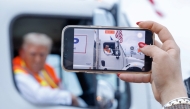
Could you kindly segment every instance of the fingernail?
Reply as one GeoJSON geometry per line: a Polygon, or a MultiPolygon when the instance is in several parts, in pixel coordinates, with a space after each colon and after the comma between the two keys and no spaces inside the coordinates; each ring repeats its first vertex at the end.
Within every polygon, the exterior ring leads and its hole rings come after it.
{"type": "Polygon", "coordinates": [[[143,42],[139,42],[138,45],[141,49],[142,48],[146,45],[148,45],[143,42]]]}
{"type": "Polygon", "coordinates": [[[140,21],[135,23],[138,25],[140,25],[138,24],[142,21],[140,21]]]}
{"type": "Polygon", "coordinates": [[[120,75],[118,72],[117,76],[119,77],[120,75]]]}

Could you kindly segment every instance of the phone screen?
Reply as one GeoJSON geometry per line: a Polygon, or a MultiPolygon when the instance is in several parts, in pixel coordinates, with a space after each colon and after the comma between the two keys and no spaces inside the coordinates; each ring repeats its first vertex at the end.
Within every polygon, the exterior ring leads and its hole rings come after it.
{"type": "MultiPolygon", "coordinates": [[[[122,29],[124,30],[112,29],[98,29],[74,28],[74,33],[73,54],[73,62],[72,67],[74,70],[87,69],[100,70],[104,70],[131,71],[145,71],[150,70],[150,68],[146,67],[145,64],[151,64],[144,61],[149,57],[147,57],[141,52],[139,48],[138,43],[141,42],[145,43],[146,35],[146,30],[136,29],[137,30],[129,29],[131,30],[122,29]]],[[[151,67],[150,65],[148,66],[151,67]]]]}

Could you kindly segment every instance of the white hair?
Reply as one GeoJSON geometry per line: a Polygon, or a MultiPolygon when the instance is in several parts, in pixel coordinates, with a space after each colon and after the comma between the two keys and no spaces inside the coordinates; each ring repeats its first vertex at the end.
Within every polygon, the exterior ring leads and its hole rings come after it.
{"type": "Polygon", "coordinates": [[[51,50],[52,44],[52,40],[49,38],[50,37],[45,34],[32,32],[30,33],[29,33],[25,35],[24,36],[23,43],[22,47],[24,47],[28,44],[40,45],[45,46],[49,48],[49,52],[51,50]]]}

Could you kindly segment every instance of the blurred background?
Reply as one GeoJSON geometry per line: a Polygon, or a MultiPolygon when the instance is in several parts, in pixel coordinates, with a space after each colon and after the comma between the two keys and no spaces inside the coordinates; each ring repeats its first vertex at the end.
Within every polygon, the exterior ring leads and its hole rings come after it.
{"type": "MultiPolygon", "coordinates": [[[[47,34],[53,41],[53,45],[51,53],[48,55],[47,62],[55,69],[57,74],[62,81],[64,87],[75,95],[80,97],[88,104],[88,108],[109,109],[160,109],[161,105],[155,100],[149,84],[143,84],[127,83],[122,81],[117,78],[116,74],[92,74],[68,72],[61,69],[61,37],[62,29],[67,25],[91,25],[114,26],[133,27],[137,27],[136,22],[141,21],[150,20],[158,22],[167,27],[172,34],[181,49],[181,56],[183,79],[190,77],[190,44],[188,40],[189,38],[190,12],[190,0],[113,0],[13,0],[15,1],[7,0],[0,0],[0,35],[1,33],[0,48],[1,53],[0,62],[0,67],[3,73],[0,73],[0,108],[9,109],[15,108],[22,109],[82,109],[81,107],[65,106],[56,105],[52,106],[47,105],[45,106],[38,106],[26,101],[21,95],[17,89],[12,68],[11,60],[18,55],[18,49],[20,48],[23,36],[24,35],[29,32],[39,32],[47,34]]],[[[155,40],[159,40],[157,36],[155,40]]]]}

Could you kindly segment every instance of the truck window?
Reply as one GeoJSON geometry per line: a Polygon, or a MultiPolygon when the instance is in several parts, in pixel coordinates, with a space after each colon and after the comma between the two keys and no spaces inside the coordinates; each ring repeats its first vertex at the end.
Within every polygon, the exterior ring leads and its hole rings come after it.
{"type": "Polygon", "coordinates": [[[63,70],[62,70],[60,61],[61,59],[62,58],[58,55],[54,54],[49,54],[47,58],[46,62],[54,68],[58,77],[62,79],[62,82],[61,82],[64,88],[65,88],[74,94],[74,95],[79,96],[83,94],[80,84],[80,82],[79,82],[77,77],[75,73],[71,72],[67,72],[63,70]],[[70,82],[71,81],[73,82],[70,82]]]}
{"type": "Polygon", "coordinates": [[[104,43],[103,44],[103,50],[104,54],[108,55],[109,56],[120,56],[120,54],[119,45],[117,45],[113,42],[106,42],[104,43]]]}
{"type": "MultiPolygon", "coordinates": [[[[62,70],[60,63],[61,53],[61,37],[62,29],[67,25],[89,25],[93,24],[91,18],[72,18],[60,16],[49,16],[29,15],[22,15],[24,16],[19,16],[14,19],[10,27],[10,34],[12,45],[12,59],[13,59],[18,56],[19,56],[19,51],[21,47],[23,38],[24,35],[31,32],[43,33],[50,37],[51,40],[52,38],[53,44],[51,51],[46,60],[46,64],[47,62],[56,72],[56,74],[59,78],[64,87],[64,89],[68,91],[74,95],[79,97],[79,95],[88,106],[94,106],[95,104],[94,99],[95,95],[94,97],[95,92],[91,89],[93,89],[93,85],[83,84],[85,83],[89,83],[88,79],[83,79],[82,83],[81,81],[84,76],[86,78],[90,75],[83,74],[83,75],[72,73],[66,73],[66,72],[62,70]],[[93,91],[88,91],[91,90],[93,91]]],[[[14,79],[17,90],[18,89],[19,93],[21,93],[17,84],[16,79],[15,81],[16,74],[13,72],[14,79]]],[[[23,99],[25,98],[24,96],[23,99]]]]}
{"type": "Polygon", "coordinates": [[[106,55],[110,56],[114,56],[115,54],[115,43],[104,43],[103,46],[103,50],[106,55]]]}

